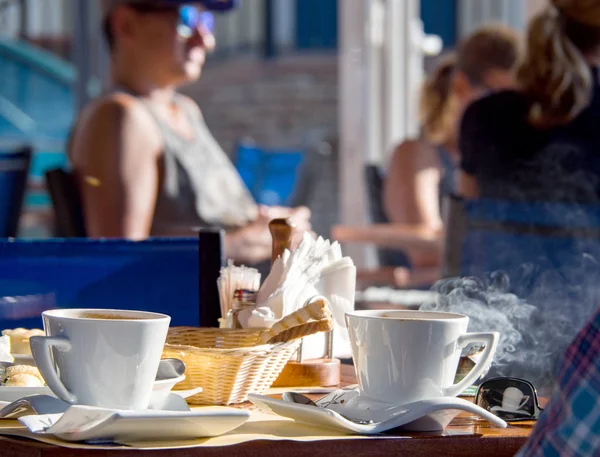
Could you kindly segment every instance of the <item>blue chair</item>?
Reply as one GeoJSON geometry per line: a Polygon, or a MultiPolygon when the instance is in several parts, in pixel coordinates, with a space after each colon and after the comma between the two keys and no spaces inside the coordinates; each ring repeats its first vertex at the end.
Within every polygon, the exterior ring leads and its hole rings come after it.
{"type": "Polygon", "coordinates": [[[583,300],[600,300],[596,284],[600,275],[600,206],[538,202],[525,203],[495,200],[465,200],[453,197],[448,203],[448,213],[446,229],[446,249],[444,261],[444,277],[457,276],[471,276],[488,279],[492,273],[500,271],[507,273],[511,283],[510,290],[523,298],[539,301],[539,305],[543,306],[544,302],[562,297],[571,301],[579,297],[583,300]]]}
{"type": "Polygon", "coordinates": [[[266,150],[251,144],[240,144],[237,149],[234,162],[239,174],[257,203],[268,205],[281,205],[286,206],[290,205],[298,179],[299,171],[304,159],[304,154],[300,151],[266,150]]]}
{"type": "Polygon", "coordinates": [[[32,150],[30,146],[25,146],[6,151],[0,146],[0,238],[5,237],[16,237],[26,189],[28,172],[30,167],[32,155],[32,150]]]}
{"type": "Polygon", "coordinates": [[[170,314],[173,326],[216,326],[220,311],[218,291],[216,283],[223,260],[221,245],[222,235],[220,231],[201,231],[199,238],[155,239],[138,242],[118,240],[58,239],[40,241],[0,240],[0,297],[8,297],[8,303],[0,298],[0,328],[41,327],[40,312],[53,307],[145,310],[170,314]],[[15,310],[14,300],[19,302],[19,307],[15,310]]]}

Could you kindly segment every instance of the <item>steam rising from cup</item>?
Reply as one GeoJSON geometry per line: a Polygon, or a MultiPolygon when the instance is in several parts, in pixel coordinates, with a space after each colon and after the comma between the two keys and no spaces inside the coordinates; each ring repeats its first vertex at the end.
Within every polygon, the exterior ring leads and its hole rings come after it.
{"type": "Polygon", "coordinates": [[[483,279],[468,277],[441,280],[432,287],[439,295],[435,302],[425,303],[420,309],[461,313],[470,317],[469,332],[500,331],[500,340],[494,361],[488,377],[499,376],[512,376],[525,378],[540,387],[551,385],[558,365],[567,347],[600,303],[600,266],[591,255],[584,254],[575,258],[565,260],[560,269],[553,268],[543,259],[523,265],[513,279],[503,272],[496,272],[483,279]]]}

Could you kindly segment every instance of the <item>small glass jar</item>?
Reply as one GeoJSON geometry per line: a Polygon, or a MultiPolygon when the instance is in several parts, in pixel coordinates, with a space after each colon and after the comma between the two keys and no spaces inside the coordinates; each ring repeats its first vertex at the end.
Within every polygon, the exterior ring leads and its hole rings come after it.
{"type": "Polygon", "coordinates": [[[230,329],[244,329],[239,320],[239,313],[244,310],[249,309],[254,309],[256,305],[257,290],[236,289],[234,293],[232,304],[232,309],[228,312],[226,320],[226,327],[230,329]]]}

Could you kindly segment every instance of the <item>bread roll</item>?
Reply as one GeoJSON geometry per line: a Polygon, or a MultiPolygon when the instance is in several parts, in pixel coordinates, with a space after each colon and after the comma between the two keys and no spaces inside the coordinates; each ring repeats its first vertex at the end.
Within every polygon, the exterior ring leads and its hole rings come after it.
{"type": "Polygon", "coordinates": [[[14,376],[22,374],[26,374],[38,377],[39,379],[43,381],[43,378],[40,373],[37,367],[33,366],[21,365],[17,365],[15,366],[11,366],[7,367],[6,372],[6,378],[10,378],[14,376]]]}
{"type": "Polygon", "coordinates": [[[44,383],[39,377],[29,374],[17,374],[7,379],[4,386],[11,387],[43,387],[44,383]]]}

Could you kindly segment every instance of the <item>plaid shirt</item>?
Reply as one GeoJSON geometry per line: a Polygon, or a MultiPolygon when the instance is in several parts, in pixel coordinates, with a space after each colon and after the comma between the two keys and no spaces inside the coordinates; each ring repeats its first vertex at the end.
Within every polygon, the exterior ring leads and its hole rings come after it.
{"type": "Polygon", "coordinates": [[[519,453],[517,457],[551,457],[596,456],[600,455],[600,308],[567,349],[560,371],[558,381],[558,389],[547,408],[542,414],[529,440],[519,453]]]}

